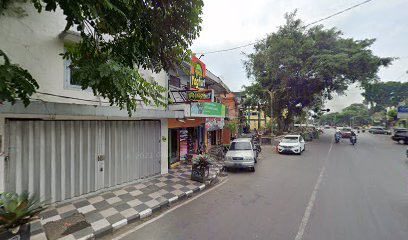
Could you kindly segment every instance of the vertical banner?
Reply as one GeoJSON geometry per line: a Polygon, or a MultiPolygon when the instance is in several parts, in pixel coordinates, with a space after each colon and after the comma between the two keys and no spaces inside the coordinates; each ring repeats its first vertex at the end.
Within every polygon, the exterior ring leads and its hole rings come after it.
{"type": "Polygon", "coordinates": [[[205,86],[206,71],[206,67],[204,63],[199,60],[196,56],[193,56],[192,58],[191,71],[191,80],[190,84],[191,88],[196,89],[204,88],[205,86]]]}

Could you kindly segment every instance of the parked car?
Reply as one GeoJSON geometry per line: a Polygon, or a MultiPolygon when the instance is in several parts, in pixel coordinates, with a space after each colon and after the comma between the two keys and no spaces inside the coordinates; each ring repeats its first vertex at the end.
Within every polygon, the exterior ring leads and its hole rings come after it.
{"type": "Polygon", "coordinates": [[[330,129],[331,128],[330,125],[325,125],[324,128],[326,129],[330,129]]]}
{"type": "Polygon", "coordinates": [[[256,157],[257,155],[256,149],[252,142],[250,138],[240,138],[233,140],[225,157],[224,168],[245,168],[249,169],[254,172],[255,170],[256,157]]]}
{"type": "Polygon", "coordinates": [[[408,129],[407,128],[403,128],[397,127],[395,129],[394,127],[391,131],[391,135],[395,135],[396,132],[399,132],[408,131],[408,129]]]}
{"type": "Polygon", "coordinates": [[[386,128],[381,127],[373,126],[375,127],[371,127],[368,132],[374,134],[384,134],[391,135],[391,131],[389,130],[384,129],[386,128]]]}
{"type": "Polygon", "coordinates": [[[286,136],[282,138],[282,139],[279,143],[277,149],[278,149],[278,153],[294,153],[300,155],[301,155],[302,152],[305,151],[305,141],[301,135],[286,135],[286,136]]]}
{"type": "Polygon", "coordinates": [[[344,127],[340,129],[341,137],[344,138],[350,138],[351,136],[352,129],[347,127],[344,127]]]}
{"type": "Polygon", "coordinates": [[[407,144],[408,142],[408,131],[397,131],[392,135],[391,139],[401,144],[407,144]]]}

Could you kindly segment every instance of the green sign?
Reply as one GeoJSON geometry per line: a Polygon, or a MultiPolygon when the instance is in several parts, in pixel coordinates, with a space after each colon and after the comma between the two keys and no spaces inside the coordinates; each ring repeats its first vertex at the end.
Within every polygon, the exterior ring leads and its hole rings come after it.
{"type": "Polygon", "coordinates": [[[191,116],[194,117],[219,117],[224,118],[225,116],[226,111],[226,107],[223,105],[219,103],[211,102],[203,102],[199,103],[191,103],[191,116]]]}

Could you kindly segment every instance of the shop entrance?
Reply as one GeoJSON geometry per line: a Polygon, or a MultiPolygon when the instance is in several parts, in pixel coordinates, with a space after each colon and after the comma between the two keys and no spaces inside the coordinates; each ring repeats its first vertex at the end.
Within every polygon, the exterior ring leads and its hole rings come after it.
{"type": "Polygon", "coordinates": [[[178,129],[169,129],[169,137],[170,135],[169,144],[169,166],[179,161],[180,157],[179,152],[179,134],[178,129]]]}

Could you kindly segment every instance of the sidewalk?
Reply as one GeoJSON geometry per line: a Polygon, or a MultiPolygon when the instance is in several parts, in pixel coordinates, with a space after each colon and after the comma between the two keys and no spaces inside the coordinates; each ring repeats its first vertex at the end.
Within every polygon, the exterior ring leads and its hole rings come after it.
{"type": "Polygon", "coordinates": [[[181,164],[179,166],[169,170],[168,174],[156,176],[147,180],[128,185],[115,189],[65,203],[50,207],[45,211],[40,214],[40,220],[31,223],[31,239],[35,240],[42,239],[54,239],[64,231],[64,237],[59,239],[87,239],[102,236],[118,229],[123,226],[134,222],[149,216],[154,212],[192,195],[202,190],[211,184],[217,177],[220,172],[221,166],[217,164],[210,168],[210,179],[205,183],[201,183],[190,180],[191,169],[191,165],[181,164]]]}

